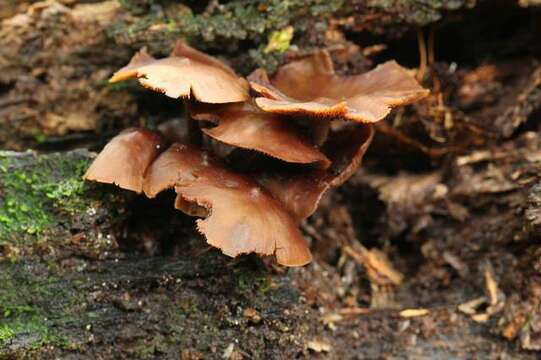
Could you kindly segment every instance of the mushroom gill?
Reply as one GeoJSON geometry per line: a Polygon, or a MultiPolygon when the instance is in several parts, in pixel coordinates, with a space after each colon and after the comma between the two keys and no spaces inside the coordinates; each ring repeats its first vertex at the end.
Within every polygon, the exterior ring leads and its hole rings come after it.
{"type": "Polygon", "coordinates": [[[374,132],[373,127],[369,125],[363,125],[343,129],[332,133],[323,150],[328,155],[332,162],[332,166],[328,170],[314,169],[309,170],[303,169],[291,169],[274,172],[263,172],[257,175],[258,180],[293,216],[297,222],[304,220],[315,212],[324,193],[332,187],[336,187],[342,184],[350,178],[358,168],[371,142],[374,132]]]}
{"type": "Polygon", "coordinates": [[[192,96],[199,101],[210,103],[219,103],[240,102],[249,99],[249,87],[245,79],[238,77],[231,68],[218,60],[200,52],[179,41],[176,45],[170,56],[162,59],[155,59],[147,53],[145,48],[141,49],[131,60],[128,65],[122,68],[113,75],[110,81],[114,83],[136,77],[142,85],[173,98],[188,98],[192,96]]]}
{"type": "Polygon", "coordinates": [[[199,120],[206,120],[219,123],[216,127],[201,130],[206,134],[217,140],[230,145],[246,149],[258,151],[286,162],[304,164],[317,163],[318,167],[325,168],[329,167],[331,161],[313,145],[303,138],[297,129],[285,119],[273,114],[263,112],[250,102],[232,104],[216,105],[197,103],[190,107],[192,118],[199,120]]]}
{"type": "Polygon", "coordinates": [[[390,112],[393,107],[409,104],[426,96],[429,91],[421,87],[413,77],[403,68],[394,61],[389,61],[364,74],[351,76],[339,76],[335,74],[332,61],[327,51],[321,50],[308,57],[282,66],[271,79],[263,70],[257,70],[248,77],[251,86],[260,96],[255,99],[256,104],[265,111],[281,114],[308,114],[318,116],[342,117],[348,120],[365,123],[372,123],[381,120],[390,112]]]}

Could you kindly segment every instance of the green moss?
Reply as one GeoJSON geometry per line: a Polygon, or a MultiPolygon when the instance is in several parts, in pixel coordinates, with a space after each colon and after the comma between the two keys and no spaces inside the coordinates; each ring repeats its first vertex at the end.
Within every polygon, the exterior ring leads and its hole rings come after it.
{"type": "Polygon", "coordinates": [[[472,7],[475,5],[475,1],[462,0],[369,0],[366,5],[391,13],[396,14],[397,18],[407,23],[423,26],[437,21],[441,19],[443,12],[448,11],[456,10],[463,7],[472,7]]]}
{"type": "Polygon", "coordinates": [[[60,155],[45,157],[27,166],[21,166],[20,162],[15,164],[12,157],[0,153],[0,244],[8,238],[12,238],[21,234],[35,235],[41,233],[52,226],[62,218],[84,210],[85,203],[81,195],[87,190],[81,177],[88,165],[88,159],[74,159],[69,156],[66,160],[60,155]]]}
{"type": "Polygon", "coordinates": [[[282,53],[286,51],[289,47],[292,39],[294,31],[293,27],[289,26],[281,30],[272,32],[269,36],[269,40],[267,45],[264,50],[265,53],[273,52],[274,51],[282,53]]]}
{"type": "MultiPolygon", "coordinates": [[[[462,8],[475,6],[476,1],[464,0],[295,0],[233,0],[224,2],[210,10],[203,8],[195,2],[187,2],[180,4],[174,1],[162,0],[122,0],[121,3],[126,10],[138,16],[126,17],[109,28],[107,33],[119,43],[128,44],[138,47],[146,44],[154,54],[165,55],[171,48],[173,42],[180,38],[188,39],[204,50],[220,49],[224,56],[224,50],[246,55],[241,57],[243,73],[256,66],[262,66],[271,71],[275,68],[276,52],[267,50],[267,46],[260,46],[274,36],[278,36],[282,30],[291,26],[298,35],[295,39],[297,47],[302,50],[321,45],[325,40],[324,35],[330,19],[335,18],[359,17],[360,22],[365,15],[381,14],[380,20],[375,21],[364,31],[376,33],[380,35],[391,27],[406,30],[436,22],[447,12],[462,8]]],[[[290,47],[288,41],[284,41],[281,49],[290,47]]]]}
{"type": "Polygon", "coordinates": [[[242,292],[259,292],[264,293],[272,288],[272,281],[267,272],[262,270],[256,271],[247,271],[242,268],[236,268],[234,271],[234,277],[236,280],[238,289],[242,292]]]}
{"type": "Polygon", "coordinates": [[[46,135],[39,131],[37,131],[33,133],[34,140],[35,140],[37,144],[42,144],[46,142],[47,140],[47,135],[46,135]]]}
{"type": "Polygon", "coordinates": [[[3,199],[0,208],[0,237],[4,237],[11,233],[18,232],[25,232],[29,234],[34,234],[40,231],[45,227],[50,224],[51,220],[49,215],[43,208],[42,204],[35,196],[34,185],[38,180],[38,175],[21,171],[7,171],[5,161],[2,165],[4,174],[2,181],[3,199]]]}
{"type": "MultiPolygon", "coordinates": [[[[344,10],[346,0],[272,0],[264,1],[256,0],[240,1],[229,1],[216,8],[210,13],[194,14],[189,7],[172,2],[156,2],[140,17],[117,22],[108,31],[108,35],[117,39],[124,43],[147,44],[152,52],[166,54],[173,42],[180,38],[196,41],[204,47],[223,46],[223,40],[227,39],[232,48],[240,42],[258,44],[265,44],[269,37],[277,36],[282,38],[279,51],[283,51],[288,48],[290,39],[284,38],[283,30],[290,26],[300,33],[313,31],[313,21],[324,25],[329,18],[344,10]]],[[[251,65],[264,65],[268,62],[263,59],[269,56],[274,59],[273,51],[264,52],[265,46],[247,49],[250,57],[255,57],[251,65]]],[[[136,1],[123,1],[125,8],[129,11],[133,11],[136,1]]],[[[322,33],[320,25],[318,32],[322,33]]]]}
{"type": "Polygon", "coordinates": [[[11,339],[15,336],[15,331],[10,327],[4,324],[0,324],[0,345],[1,345],[11,339]]]}
{"type": "Polygon", "coordinates": [[[39,317],[35,316],[23,320],[19,319],[5,324],[0,324],[0,346],[19,337],[30,334],[32,335],[31,347],[40,346],[52,342],[55,337],[51,334],[50,334],[47,327],[39,317]]]}
{"type": "Polygon", "coordinates": [[[42,267],[34,269],[24,264],[0,263],[0,356],[2,347],[12,343],[22,344],[25,348],[36,348],[45,345],[65,346],[65,336],[52,330],[53,325],[77,320],[77,312],[74,306],[81,303],[80,293],[74,290],[70,282],[62,281],[42,267]],[[39,276],[33,272],[40,272],[39,276]]]}
{"type": "MultiPolygon", "coordinates": [[[[41,155],[30,152],[20,153],[0,152],[0,251],[5,250],[16,258],[19,250],[42,245],[47,247],[64,242],[71,237],[70,229],[93,228],[94,221],[109,222],[118,216],[116,209],[121,207],[124,198],[121,192],[108,192],[107,187],[83,181],[82,177],[93,158],[84,149],[71,152],[41,155]],[[107,211],[100,211],[107,207],[107,211]]],[[[106,239],[91,231],[86,231],[86,238],[92,240],[85,242],[85,246],[95,249],[108,247],[106,239]]],[[[103,231],[104,227],[99,228],[103,231]]]]}

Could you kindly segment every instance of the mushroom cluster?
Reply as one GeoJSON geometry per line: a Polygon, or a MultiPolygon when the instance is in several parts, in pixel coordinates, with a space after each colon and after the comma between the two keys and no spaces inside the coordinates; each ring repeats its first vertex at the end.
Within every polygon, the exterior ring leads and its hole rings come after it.
{"type": "Polygon", "coordinates": [[[427,93],[406,70],[393,61],[387,62],[364,74],[353,76],[336,75],[328,51],[323,50],[283,66],[272,77],[260,68],[244,79],[222,62],[190,47],[179,41],[170,56],[156,60],[143,49],[134,56],[129,64],[114,74],[110,81],[115,82],[136,78],[145,87],[185,101],[188,134],[164,127],[156,131],[140,128],[127,129],[112,139],[97,157],[85,174],[85,179],[112,184],[153,198],[167,188],[176,191],[175,207],[189,215],[203,218],[196,221],[198,230],[206,237],[208,243],[230,256],[254,252],[263,255],[275,255],[278,263],[288,266],[300,266],[311,262],[311,253],[298,227],[299,223],[314,213],[323,194],[330,188],[341,185],[357,170],[373,136],[373,123],[384,118],[393,107],[408,104],[423,98],[427,93]]]}

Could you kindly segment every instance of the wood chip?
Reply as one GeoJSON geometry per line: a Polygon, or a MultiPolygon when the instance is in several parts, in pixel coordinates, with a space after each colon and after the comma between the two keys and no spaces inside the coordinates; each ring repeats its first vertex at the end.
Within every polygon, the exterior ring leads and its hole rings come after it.
{"type": "Polygon", "coordinates": [[[222,359],[230,359],[235,347],[235,345],[234,343],[230,343],[226,349],[224,351],[222,355],[222,359]]]}
{"type": "Polygon", "coordinates": [[[468,155],[457,157],[456,162],[457,166],[462,166],[470,164],[473,164],[485,161],[492,160],[502,157],[502,153],[496,154],[490,151],[484,150],[475,151],[468,155]]]}
{"type": "Polygon", "coordinates": [[[444,251],[442,255],[444,261],[457,271],[461,277],[465,277],[466,275],[467,269],[467,265],[459,258],[453,254],[447,251],[444,251]]]}
{"type": "Polygon", "coordinates": [[[479,307],[487,302],[487,298],[484,296],[477,298],[469,301],[465,303],[458,305],[458,310],[465,314],[472,315],[476,314],[477,310],[479,307]]]}
{"type": "Polygon", "coordinates": [[[495,306],[498,302],[498,295],[499,291],[497,282],[494,278],[492,267],[488,266],[486,266],[484,272],[486,290],[490,301],[490,305],[495,306]]]}
{"type": "Polygon", "coordinates": [[[331,345],[325,342],[324,342],[317,340],[314,340],[310,341],[306,344],[307,348],[317,353],[326,352],[326,353],[331,351],[331,345]]]}
{"type": "Polygon", "coordinates": [[[431,312],[427,309],[420,308],[418,309],[407,309],[403,310],[398,314],[402,317],[407,318],[425,316],[427,315],[431,312]]]}
{"type": "Polygon", "coordinates": [[[325,325],[329,325],[334,323],[339,322],[343,320],[343,316],[339,313],[329,313],[331,314],[327,314],[322,317],[322,321],[325,325]]]}
{"type": "MultiPolygon", "coordinates": [[[[479,323],[484,323],[488,321],[490,317],[502,311],[505,304],[505,294],[500,290],[497,282],[494,276],[493,270],[491,264],[487,263],[484,268],[485,292],[486,295],[469,301],[458,306],[458,310],[470,316],[475,321],[479,323]],[[488,305],[484,311],[478,313],[478,309],[483,305],[488,305]]],[[[514,336],[512,329],[508,331],[511,337],[514,336]]]]}
{"type": "Polygon", "coordinates": [[[258,313],[256,309],[252,308],[246,308],[243,312],[244,317],[248,319],[251,322],[255,324],[258,324],[262,319],[260,315],[258,313]]]}
{"type": "Polygon", "coordinates": [[[490,316],[488,313],[482,313],[478,314],[475,314],[470,317],[475,321],[479,323],[483,323],[487,322],[490,316]]]}
{"type": "Polygon", "coordinates": [[[518,314],[518,315],[514,317],[508,325],[503,329],[502,334],[506,339],[510,340],[514,340],[518,335],[520,331],[524,326],[527,320],[526,316],[522,314],[518,314]]]}
{"type": "Polygon", "coordinates": [[[375,249],[368,250],[362,246],[360,246],[358,251],[349,246],[344,247],[344,252],[350,256],[354,260],[366,269],[370,282],[383,286],[386,285],[400,285],[403,279],[403,275],[394,268],[388,258],[382,251],[375,249]]]}
{"type": "Polygon", "coordinates": [[[343,308],[339,310],[339,314],[344,315],[361,315],[368,314],[372,311],[370,308],[366,308],[355,307],[351,308],[343,308]]]}

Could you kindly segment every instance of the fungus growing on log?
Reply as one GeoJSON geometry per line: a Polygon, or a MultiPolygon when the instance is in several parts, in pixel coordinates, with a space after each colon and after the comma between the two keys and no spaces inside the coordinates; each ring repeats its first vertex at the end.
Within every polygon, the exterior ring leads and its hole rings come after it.
{"type": "Polygon", "coordinates": [[[218,60],[202,53],[181,42],[177,42],[176,46],[169,57],[157,60],[148,54],[144,48],[133,57],[128,65],[116,72],[109,81],[113,83],[133,78],[137,78],[142,85],[173,98],[189,98],[193,96],[196,100],[208,103],[218,103],[241,102],[249,99],[247,80],[237,76],[232,69],[218,60]]]}
{"type": "Polygon", "coordinates": [[[159,134],[146,129],[136,128],[131,128],[123,131],[109,142],[89,168],[84,176],[85,179],[104,183],[114,184],[122,188],[140,193],[143,191],[144,175],[147,169],[158,155],[160,153],[163,141],[159,134]]]}
{"type": "Polygon", "coordinates": [[[393,107],[412,103],[426,96],[428,91],[420,86],[415,79],[394,61],[389,61],[364,74],[352,76],[339,76],[335,74],[332,61],[327,51],[321,50],[314,54],[301,60],[292,62],[280,68],[271,79],[262,69],[257,70],[248,77],[251,86],[260,96],[255,99],[256,104],[265,111],[281,114],[301,114],[321,116],[341,117],[345,119],[365,123],[373,123],[382,119],[390,112],[393,107]]]}
{"type": "Polygon", "coordinates": [[[342,184],[353,175],[361,163],[363,157],[371,142],[374,131],[372,126],[361,126],[332,133],[325,146],[324,152],[328,154],[333,166],[326,170],[315,169],[309,170],[285,170],[281,172],[263,173],[258,176],[260,182],[272,195],[276,197],[298,222],[302,221],[314,213],[324,193],[331,188],[342,184]]]}
{"type": "Polygon", "coordinates": [[[287,162],[303,164],[317,163],[318,167],[327,168],[330,164],[329,159],[314,146],[304,139],[298,131],[288,122],[276,115],[264,112],[249,102],[222,105],[196,104],[190,108],[192,118],[199,120],[206,120],[219,123],[216,127],[202,130],[207,135],[217,140],[233,146],[251,150],[255,150],[287,162]]]}
{"type": "Polygon", "coordinates": [[[281,204],[249,177],[234,173],[226,169],[220,161],[208,154],[189,145],[173,144],[154,161],[147,171],[144,188],[148,197],[154,197],[158,192],[174,187],[177,194],[176,207],[192,215],[205,215],[207,219],[197,220],[198,230],[206,237],[209,244],[221,249],[224,254],[231,256],[253,252],[265,255],[275,254],[279,263],[289,266],[303,265],[311,261],[311,256],[304,240],[291,216],[281,204]],[[204,212],[201,208],[205,208],[209,212],[204,212]]]}
{"type": "Polygon", "coordinates": [[[98,156],[85,175],[85,179],[117,185],[153,198],[162,191],[173,188],[177,195],[174,206],[188,215],[203,218],[196,220],[197,228],[206,238],[208,243],[231,257],[254,252],[261,255],[275,255],[278,263],[287,266],[300,266],[312,261],[310,251],[298,227],[299,223],[315,212],[323,194],[332,187],[341,185],[357,170],[373,136],[372,123],[384,118],[394,106],[407,104],[420,99],[428,93],[407,72],[394,62],[388,62],[363,75],[341,77],[336,75],[329,54],[321,50],[309,57],[283,66],[270,79],[264,71],[258,70],[250,75],[250,86],[259,95],[255,100],[250,98],[248,82],[220,61],[179,42],[169,57],[157,60],[142,50],[133,57],[129,64],[113,75],[112,82],[136,78],[145,86],[174,98],[184,98],[188,105],[186,133],[177,130],[174,123],[162,124],[157,132],[144,129],[128,129],[112,139],[98,156]],[[251,156],[235,156],[219,151],[216,144],[244,151],[255,151],[264,161],[250,162],[251,156]],[[202,133],[208,141],[195,141],[202,133]],[[172,145],[164,146],[164,138],[172,145]],[[197,131],[196,138],[189,131],[197,131]]]}

